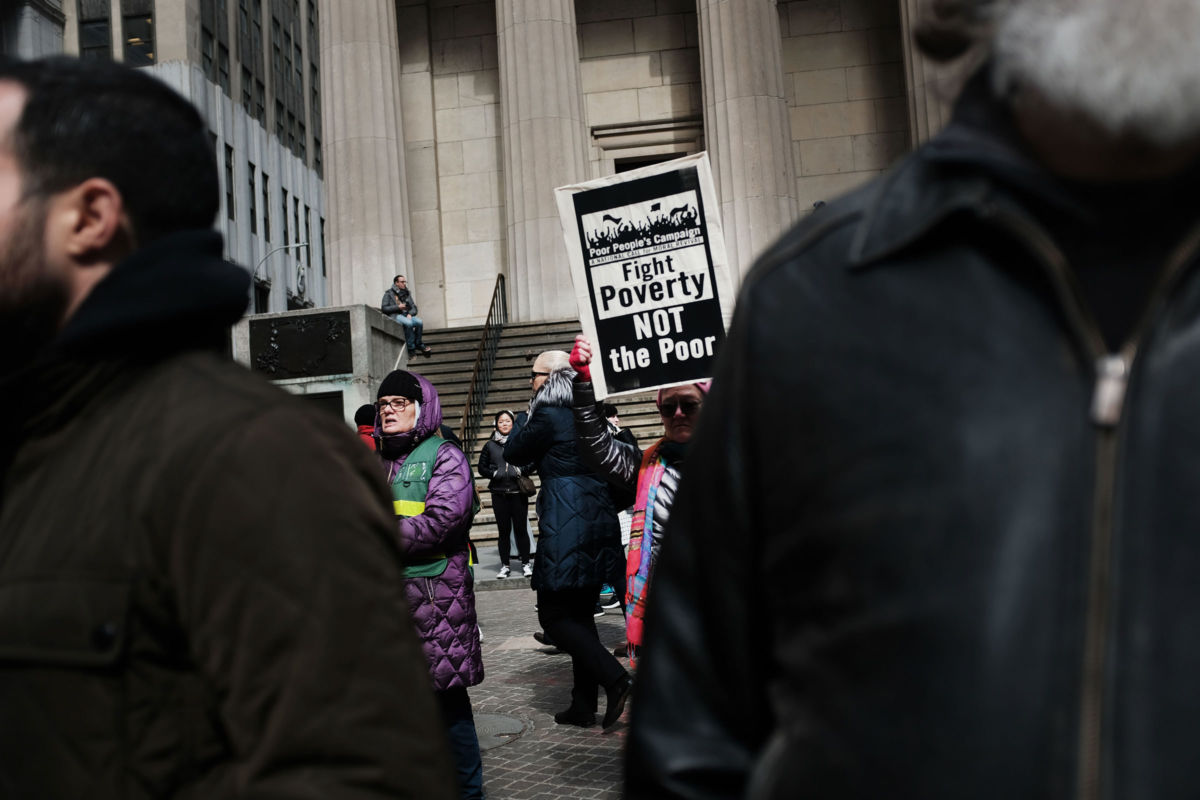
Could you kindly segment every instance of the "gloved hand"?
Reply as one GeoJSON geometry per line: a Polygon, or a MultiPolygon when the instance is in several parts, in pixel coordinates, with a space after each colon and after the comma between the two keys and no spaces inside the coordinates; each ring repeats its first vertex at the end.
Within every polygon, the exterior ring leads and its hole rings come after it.
{"type": "Polygon", "coordinates": [[[581,334],[576,336],[574,347],[569,356],[569,363],[578,373],[575,379],[591,383],[590,369],[589,365],[592,359],[592,354],[589,340],[581,334]]]}

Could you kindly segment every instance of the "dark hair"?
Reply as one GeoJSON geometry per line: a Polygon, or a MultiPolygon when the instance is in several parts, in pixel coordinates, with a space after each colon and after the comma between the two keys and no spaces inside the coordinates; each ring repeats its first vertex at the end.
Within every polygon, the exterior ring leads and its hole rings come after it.
{"type": "Polygon", "coordinates": [[[503,409],[495,414],[494,419],[494,426],[498,425],[498,422],[501,416],[508,416],[515,424],[515,416],[512,411],[507,409],[503,409]]]}
{"type": "Polygon", "coordinates": [[[207,126],[197,109],[152,73],[108,61],[57,57],[33,61],[0,60],[0,79],[19,83],[27,93],[26,102],[9,143],[19,165],[27,197],[47,197],[95,177],[107,179],[117,187],[131,222],[138,247],[177,230],[210,228],[219,208],[219,185],[215,157],[207,126]]]}
{"type": "Polygon", "coordinates": [[[359,407],[356,411],[354,416],[355,424],[360,426],[365,425],[370,425],[374,424],[376,413],[376,407],[371,404],[366,404],[359,407]]]}
{"type": "Polygon", "coordinates": [[[405,276],[399,275],[395,275],[393,279],[393,283],[394,283],[404,277],[405,276]]]}
{"type": "Polygon", "coordinates": [[[602,405],[603,416],[607,419],[618,415],[618,408],[613,404],[605,402],[602,405]]]}

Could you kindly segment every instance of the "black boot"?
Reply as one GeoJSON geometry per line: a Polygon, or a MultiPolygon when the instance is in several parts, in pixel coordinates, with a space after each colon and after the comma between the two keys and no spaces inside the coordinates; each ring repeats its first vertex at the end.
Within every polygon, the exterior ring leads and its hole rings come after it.
{"type": "Polygon", "coordinates": [[[615,724],[621,716],[632,688],[633,682],[629,674],[625,673],[613,684],[605,689],[607,701],[605,713],[602,722],[602,727],[606,730],[615,724]]]}
{"type": "Polygon", "coordinates": [[[596,720],[594,713],[578,709],[574,705],[559,713],[555,714],[554,719],[557,724],[567,724],[574,725],[585,728],[595,725],[596,720]]]}

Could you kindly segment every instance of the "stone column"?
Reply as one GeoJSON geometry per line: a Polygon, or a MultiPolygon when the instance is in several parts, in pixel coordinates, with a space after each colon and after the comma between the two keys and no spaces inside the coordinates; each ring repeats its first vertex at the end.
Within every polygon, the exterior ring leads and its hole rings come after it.
{"type": "Polygon", "coordinates": [[[496,0],[497,26],[507,228],[507,244],[510,308],[516,321],[571,318],[578,314],[554,193],[556,187],[587,179],[587,134],[581,98],[574,0],[496,0]]]}
{"type": "Polygon", "coordinates": [[[332,305],[366,304],[377,308],[395,273],[407,275],[410,287],[419,283],[413,269],[405,177],[403,130],[401,115],[397,24],[394,0],[359,0],[335,3],[322,0],[319,20],[326,204],[327,238],[330,260],[332,305]]]}
{"type": "Polygon", "coordinates": [[[950,106],[945,100],[947,89],[938,82],[944,78],[938,64],[922,54],[913,39],[913,28],[920,18],[920,10],[925,0],[900,0],[901,14],[901,31],[905,69],[906,89],[909,113],[910,143],[915,148],[929,139],[943,127],[950,117],[950,106]]]}
{"type": "Polygon", "coordinates": [[[14,3],[5,3],[5,9],[0,12],[0,51],[19,58],[29,60],[63,54],[63,47],[65,16],[62,0],[18,0],[14,3]]]}
{"type": "Polygon", "coordinates": [[[755,257],[789,228],[798,216],[789,117],[783,80],[780,31],[777,6],[772,0],[698,0],[699,46],[703,88],[705,138],[720,201],[729,262],[735,285],[750,267],[755,257]]]}

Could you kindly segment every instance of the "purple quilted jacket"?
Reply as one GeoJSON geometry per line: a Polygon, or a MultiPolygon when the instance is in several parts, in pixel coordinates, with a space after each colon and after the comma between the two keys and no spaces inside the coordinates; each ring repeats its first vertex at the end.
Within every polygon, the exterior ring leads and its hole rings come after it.
{"type": "MultiPolygon", "coordinates": [[[[439,448],[427,494],[424,513],[397,521],[398,540],[404,555],[421,557],[445,553],[449,562],[442,576],[406,579],[404,590],[436,690],[476,685],[483,680],[484,672],[478,634],[472,575],[468,563],[467,533],[471,517],[472,493],[472,473],[466,458],[456,446],[447,442],[439,448]]],[[[389,483],[414,448],[440,427],[442,416],[436,389],[423,376],[413,373],[421,386],[423,395],[416,424],[411,432],[384,436],[376,420],[376,435],[380,436],[389,483]]]]}

